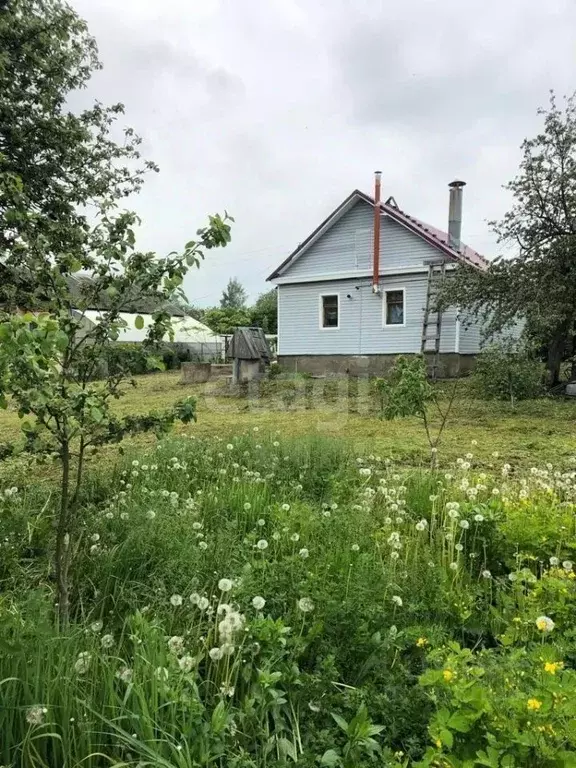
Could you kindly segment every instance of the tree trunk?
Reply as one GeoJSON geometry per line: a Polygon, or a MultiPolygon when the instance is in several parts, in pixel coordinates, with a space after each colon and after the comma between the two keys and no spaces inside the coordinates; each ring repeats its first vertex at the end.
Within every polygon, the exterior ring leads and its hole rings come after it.
{"type": "Polygon", "coordinates": [[[576,381],[576,336],[572,336],[572,353],[571,372],[570,377],[572,381],[576,381]]]}
{"type": "Polygon", "coordinates": [[[549,385],[553,387],[560,382],[560,369],[565,351],[566,343],[566,330],[563,328],[557,331],[548,344],[547,357],[547,365],[549,385]]]}
{"type": "Polygon", "coordinates": [[[64,629],[68,627],[70,610],[69,601],[69,585],[68,578],[70,545],[69,522],[70,451],[68,443],[63,443],[62,449],[61,501],[57,525],[55,563],[56,581],[57,585],[58,615],[60,627],[64,629]]]}

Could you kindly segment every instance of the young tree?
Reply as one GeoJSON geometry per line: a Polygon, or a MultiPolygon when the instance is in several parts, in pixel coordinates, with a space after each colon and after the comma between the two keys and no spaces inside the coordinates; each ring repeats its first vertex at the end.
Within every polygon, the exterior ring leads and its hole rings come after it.
{"type": "Polygon", "coordinates": [[[232,309],[236,310],[245,308],[247,298],[247,294],[244,288],[237,278],[234,277],[229,279],[226,289],[222,292],[222,297],[220,301],[220,307],[223,309],[232,309]]]}
{"type": "Polygon", "coordinates": [[[545,346],[550,383],[558,383],[561,362],[573,343],[576,332],[576,94],[567,99],[562,110],[552,93],[548,110],[540,110],[544,123],[542,132],[522,143],[522,157],[518,175],[505,187],[512,193],[514,200],[512,207],[500,222],[492,223],[500,242],[513,246],[515,251],[511,258],[500,258],[484,273],[468,267],[459,269],[454,279],[446,281],[444,302],[467,309],[473,317],[480,317],[485,320],[488,333],[499,332],[518,322],[525,322],[525,335],[545,346]]]}
{"type": "Polygon", "coordinates": [[[270,291],[260,294],[255,304],[250,310],[251,318],[251,324],[262,328],[265,333],[273,334],[277,333],[277,320],[278,316],[277,303],[277,292],[275,288],[270,291]]]}
{"type": "MultiPolygon", "coordinates": [[[[54,559],[60,621],[66,626],[70,611],[70,562],[77,525],[85,459],[98,446],[144,430],[165,431],[177,417],[187,421],[195,417],[194,400],[187,400],[162,413],[120,418],[110,406],[125,391],[126,378],[121,371],[97,381],[95,375],[123,324],[120,313],[130,308],[136,298],[144,298],[155,307],[144,347],[151,351],[171,330],[167,305],[178,295],[187,268],[199,265],[205,250],[226,244],[231,237],[227,217],[213,216],[181,253],[162,258],[135,250],[135,214],[118,212],[118,201],[141,186],[143,173],[151,164],[136,165],[138,140],[129,129],[124,143],[116,144],[111,136],[114,118],[122,109],[98,106],[77,116],[64,111],[68,92],[85,84],[97,62],[95,45],[83,22],[61,0],[14,0],[0,14],[0,308],[0,406],[7,407],[8,397],[19,411],[27,449],[61,461],[60,502],[55,517],[54,559]],[[92,325],[86,324],[86,309],[101,305],[101,317],[92,325]],[[91,208],[91,224],[84,212],[91,208]]],[[[15,446],[5,446],[0,455],[14,452],[15,446]]],[[[137,317],[136,327],[143,328],[143,318],[137,317]]],[[[149,365],[156,365],[151,353],[149,365]]]]}
{"type": "Polygon", "coordinates": [[[399,356],[388,378],[377,380],[377,388],[380,395],[382,418],[388,420],[410,416],[418,417],[423,425],[430,450],[431,468],[436,469],[438,448],[456,397],[458,380],[455,380],[450,389],[447,399],[442,399],[440,390],[428,381],[426,361],[420,356],[410,358],[399,356]]]}
{"type": "Polygon", "coordinates": [[[203,319],[203,322],[216,333],[226,335],[232,334],[238,326],[250,326],[250,315],[248,310],[243,308],[229,308],[225,309],[219,308],[213,308],[205,311],[203,319]]]}

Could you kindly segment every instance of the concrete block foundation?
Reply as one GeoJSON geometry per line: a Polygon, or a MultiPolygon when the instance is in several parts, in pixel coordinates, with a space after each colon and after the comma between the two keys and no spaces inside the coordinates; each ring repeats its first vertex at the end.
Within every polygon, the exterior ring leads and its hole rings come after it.
{"type": "Polygon", "coordinates": [[[198,384],[205,383],[210,379],[211,371],[211,363],[197,362],[190,362],[181,364],[182,379],[182,383],[189,384],[198,384]]]}
{"type": "MultiPolygon", "coordinates": [[[[305,373],[317,376],[328,376],[377,377],[387,375],[399,355],[384,354],[377,355],[278,355],[278,363],[284,371],[295,373],[305,373]]],[[[454,378],[467,375],[474,369],[475,355],[463,355],[455,353],[442,353],[439,357],[438,378],[454,378]]]]}

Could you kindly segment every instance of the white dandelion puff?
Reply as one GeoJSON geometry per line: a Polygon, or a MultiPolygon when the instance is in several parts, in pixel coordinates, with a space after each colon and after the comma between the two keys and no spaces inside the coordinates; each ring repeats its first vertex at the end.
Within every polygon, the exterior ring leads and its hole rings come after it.
{"type": "Polygon", "coordinates": [[[305,613],[313,611],[314,607],[314,603],[311,599],[307,597],[303,597],[298,600],[297,604],[298,608],[301,612],[305,613]]]}

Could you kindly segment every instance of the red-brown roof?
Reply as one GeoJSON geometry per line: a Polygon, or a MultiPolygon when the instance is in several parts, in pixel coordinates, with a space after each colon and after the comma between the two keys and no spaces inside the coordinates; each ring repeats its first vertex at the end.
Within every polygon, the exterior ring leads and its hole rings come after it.
{"type": "MultiPolygon", "coordinates": [[[[489,265],[488,260],[465,243],[461,243],[461,248],[460,252],[449,245],[448,233],[447,233],[416,218],[409,215],[397,207],[387,203],[381,203],[381,208],[389,215],[400,223],[405,224],[417,234],[419,234],[432,244],[438,246],[449,255],[453,258],[461,262],[470,264],[483,270],[487,269],[489,265]]],[[[373,198],[370,198],[371,205],[375,204],[373,198]]]]}

